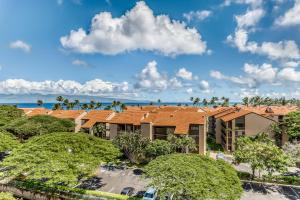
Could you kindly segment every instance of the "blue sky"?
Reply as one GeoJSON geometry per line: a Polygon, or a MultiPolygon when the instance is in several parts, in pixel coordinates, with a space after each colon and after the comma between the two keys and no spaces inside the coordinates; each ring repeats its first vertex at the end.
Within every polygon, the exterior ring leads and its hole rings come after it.
{"type": "Polygon", "coordinates": [[[0,94],[53,94],[88,95],[118,98],[155,100],[159,98],[165,101],[187,101],[191,95],[205,98],[213,96],[226,96],[233,100],[238,100],[245,96],[260,95],[274,97],[282,96],[300,98],[300,54],[299,50],[300,40],[300,0],[212,0],[208,1],[190,0],[139,1],[127,0],[31,0],[26,1],[8,0],[1,0],[0,5],[0,21],[1,25],[0,42],[0,94]]]}

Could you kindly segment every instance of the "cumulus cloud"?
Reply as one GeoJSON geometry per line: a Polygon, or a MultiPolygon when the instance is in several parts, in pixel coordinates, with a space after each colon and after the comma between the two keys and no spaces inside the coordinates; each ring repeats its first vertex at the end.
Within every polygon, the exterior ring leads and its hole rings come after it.
{"type": "Polygon", "coordinates": [[[265,13],[263,9],[261,8],[256,8],[258,9],[248,10],[245,14],[241,15],[236,15],[235,18],[237,22],[238,28],[247,28],[253,26],[255,26],[260,20],[264,15],[265,13]]]}
{"type": "Polygon", "coordinates": [[[244,4],[249,5],[254,8],[256,8],[262,6],[263,2],[263,0],[224,0],[223,4],[221,5],[225,6],[229,6],[234,3],[237,4],[244,4]]]}
{"type": "Polygon", "coordinates": [[[31,51],[31,46],[25,42],[20,40],[16,40],[16,41],[10,43],[9,47],[13,49],[19,49],[27,53],[31,51]]]}
{"type": "Polygon", "coordinates": [[[150,61],[145,67],[137,76],[137,81],[134,86],[137,89],[155,92],[160,92],[169,88],[174,89],[182,87],[182,83],[176,78],[174,77],[170,79],[169,79],[167,75],[165,74],[160,73],[157,68],[157,62],[155,61],[150,61]]]}
{"type": "Polygon", "coordinates": [[[183,17],[189,22],[193,20],[203,21],[204,20],[210,16],[212,15],[212,11],[206,10],[200,10],[196,11],[191,11],[187,13],[185,13],[184,12],[183,17]]]}
{"type": "Polygon", "coordinates": [[[191,88],[189,88],[185,91],[189,94],[192,94],[193,93],[193,89],[191,88]]]}
{"type": "Polygon", "coordinates": [[[300,25],[300,0],[295,0],[294,6],[290,9],[282,16],[275,20],[275,25],[282,26],[289,26],[300,25]]]}
{"type": "Polygon", "coordinates": [[[238,85],[243,86],[245,86],[251,88],[255,88],[263,84],[271,84],[275,82],[277,74],[278,69],[271,66],[273,65],[264,63],[264,64],[260,65],[262,66],[245,63],[243,69],[243,70],[245,74],[244,76],[231,76],[223,75],[221,72],[217,71],[212,71],[210,72],[210,76],[216,79],[222,80],[226,80],[238,85]]]}
{"type": "Polygon", "coordinates": [[[184,68],[181,68],[181,70],[180,68],[176,74],[176,76],[186,80],[191,80],[193,79],[193,75],[192,72],[191,72],[184,68]]]}
{"type": "Polygon", "coordinates": [[[201,80],[203,81],[200,81],[199,86],[200,90],[204,93],[209,93],[210,91],[210,87],[209,83],[205,80],[201,80]]]}
{"type": "Polygon", "coordinates": [[[91,27],[88,32],[81,28],[77,30],[72,30],[69,35],[61,37],[60,40],[63,47],[81,53],[99,53],[107,55],[114,55],[129,51],[140,50],[155,51],[167,56],[174,56],[184,54],[203,54],[206,50],[206,42],[202,41],[200,33],[194,28],[187,27],[185,23],[171,19],[166,15],[154,15],[152,10],[147,6],[145,2],[141,1],[137,2],[136,6],[118,18],[113,18],[111,13],[107,12],[101,12],[93,17],[91,27]]]}
{"type": "Polygon", "coordinates": [[[291,40],[288,40],[276,42],[264,42],[261,44],[256,43],[258,42],[252,41],[248,41],[248,31],[244,29],[237,29],[234,35],[235,36],[230,35],[227,37],[227,41],[234,46],[237,47],[240,52],[249,52],[253,54],[257,54],[264,55],[268,56],[271,59],[300,59],[300,52],[297,45],[295,41],[291,40]]]}
{"type": "Polygon", "coordinates": [[[284,80],[287,81],[300,82],[300,71],[296,71],[296,69],[294,68],[285,68],[281,70],[278,74],[278,76],[279,78],[284,80]]]}
{"type": "Polygon", "coordinates": [[[115,83],[104,81],[100,79],[96,79],[88,81],[82,84],[76,81],[70,80],[63,80],[55,81],[49,80],[43,81],[37,82],[39,81],[29,81],[22,79],[8,79],[0,82],[0,94],[50,94],[75,95],[91,95],[100,96],[104,95],[107,96],[115,94],[119,94],[128,92],[129,88],[128,83],[126,82],[119,83],[115,83]]]}
{"type": "Polygon", "coordinates": [[[88,63],[82,60],[76,59],[72,61],[73,66],[74,65],[87,67],[88,65],[88,63]]]}

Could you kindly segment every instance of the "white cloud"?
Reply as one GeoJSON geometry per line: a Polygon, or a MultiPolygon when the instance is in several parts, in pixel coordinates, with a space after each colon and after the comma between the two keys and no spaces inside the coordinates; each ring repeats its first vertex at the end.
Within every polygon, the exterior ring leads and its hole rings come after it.
{"type": "Polygon", "coordinates": [[[237,85],[252,88],[258,87],[263,84],[271,84],[275,82],[276,80],[277,73],[278,69],[277,68],[273,68],[272,65],[264,63],[260,66],[246,63],[245,62],[243,70],[245,74],[244,76],[227,76],[218,71],[212,71],[210,72],[210,76],[219,80],[226,80],[237,85]]]}
{"type": "Polygon", "coordinates": [[[111,13],[107,12],[102,12],[94,16],[90,29],[87,33],[83,28],[79,28],[77,31],[72,30],[69,35],[59,38],[63,47],[81,53],[100,53],[108,55],[114,55],[129,51],[140,50],[155,51],[167,56],[174,56],[184,54],[203,54],[206,50],[206,42],[202,41],[201,36],[195,28],[190,28],[183,22],[172,20],[166,15],[162,15],[154,16],[153,12],[144,2],[140,0],[132,10],[126,12],[126,14],[118,18],[113,18],[111,13]]]}
{"type": "Polygon", "coordinates": [[[263,9],[261,8],[256,8],[258,9],[249,10],[244,14],[243,15],[239,15],[235,16],[235,18],[237,22],[239,28],[245,28],[253,26],[255,26],[260,20],[264,15],[265,13],[263,9]]]}
{"type": "Polygon", "coordinates": [[[75,65],[87,67],[88,65],[88,63],[82,60],[76,59],[72,61],[72,64],[75,65]]]}
{"type": "Polygon", "coordinates": [[[183,68],[179,69],[179,70],[176,74],[176,76],[186,80],[191,80],[193,79],[193,75],[192,72],[189,71],[184,68],[183,68]]]}
{"type": "Polygon", "coordinates": [[[210,87],[209,83],[205,80],[201,80],[203,81],[200,81],[199,87],[203,93],[209,93],[210,91],[210,87]]]}
{"type": "Polygon", "coordinates": [[[193,19],[201,21],[205,20],[207,18],[212,15],[212,12],[208,10],[200,10],[196,11],[191,11],[188,13],[184,13],[183,16],[188,22],[192,21],[193,19]]]}
{"type": "Polygon", "coordinates": [[[237,29],[234,35],[235,36],[230,35],[227,37],[227,41],[234,46],[236,46],[240,52],[249,52],[255,54],[265,55],[269,57],[271,59],[300,59],[300,52],[297,45],[295,41],[291,40],[280,41],[276,43],[277,42],[263,42],[261,45],[256,42],[252,41],[248,41],[248,31],[243,29],[237,29]]]}
{"type": "Polygon", "coordinates": [[[39,81],[29,81],[22,79],[8,79],[0,82],[0,94],[52,94],[75,95],[92,95],[99,96],[103,95],[107,96],[112,95],[117,95],[128,92],[129,88],[127,82],[115,83],[104,81],[100,79],[96,79],[88,81],[82,84],[78,82],[71,80],[62,80],[56,81],[48,80],[37,82],[39,81]]]}
{"type": "Polygon", "coordinates": [[[278,77],[283,80],[288,81],[300,82],[300,71],[296,71],[295,68],[286,68],[282,69],[278,74],[278,77]]]}
{"type": "Polygon", "coordinates": [[[224,0],[223,4],[221,5],[225,6],[229,6],[233,3],[240,4],[244,4],[249,5],[254,8],[256,8],[262,6],[263,2],[263,0],[224,0]]]}
{"type": "Polygon", "coordinates": [[[137,89],[155,92],[160,92],[167,89],[172,89],[181,88],[182,84],[179,80],[174,77],[170,79],[168,77],[166,74],[163,74],[158,71],[156,61],[150,61],[145,67],[137,76],[137,83],[133,86],[137,89]]]}
{"type": "Polygon", "coordinates": [[[13,49],[19,49],[25,52],[30,52],[31,50],[31,46],[25,42],[20,40],[16,40],[16,41],[10,43],[9,47],[13,49]]]}
{"type": "Polygon", "coordinates": [[[193,93],[193,89],[191,88],[189,88],[185,91],[189,94],[192,94],[193,93]]]}
{"type": "Polygon", "coordinates": [[[298,67],[300,63],[300,62],[291,61],[283,63],[283,67],[298,67]]]}
{"type": "Polygon", "coordinates": [[[300,0],[295,0],[294,6],[290,9],[282,16],[275,20],[275,25],[282,26],[289,26],[300,25],[300,0]]]}

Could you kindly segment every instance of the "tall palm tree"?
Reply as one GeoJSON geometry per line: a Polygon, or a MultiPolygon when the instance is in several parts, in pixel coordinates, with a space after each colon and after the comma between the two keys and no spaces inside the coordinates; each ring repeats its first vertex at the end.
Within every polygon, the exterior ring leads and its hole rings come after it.
{"type": "Polygon", "coordinates": [[[41,106],[40,107],[43,105],[43,101],[41,100],[37,100],[37,106],[41,106]]]}
{"type": "Polygon", "coordinates": [[[246,106],[249,106],[249,97],[244,97],[242,100],[243,103],[242,104],[246,106]]]}
{"type": "Polygon", "coordinates": [[[161,101],[161,99],[158,99],[157,102],[160,107],[161,101]]]}
{"type": "Polygon", "coordinates": [[[228,107],[229,105],[229,98],[224,98],[226,97],[223,98],[222,96],[223,100],[222,106],[224,107],[228,107]]]}
{"type": "Polygon", "coordinates": [[[122,112],[126,109],[126,104],[122,103],[121,102],[120,109],[122,112]]]}
{"type": "Polygon", "coordinates": [[[205,97],[202,101],[202,104],[205,106],[209,105],[208,104],[207,98],[206,100],[205,97]]]}
{"type": "Polygon", "coordinates": [[[93,100],[91,100],[88,106],[89,109],[92,110],[95,108],[95,101],[93,100]]]}
{"type": "Polygon", "coordinates": [[[97,102],[95,105],[95,109],[100,109],[102,107],[102,103],[101,102],[97,102]]]}
{"type": "Polygon", "coordinates": [[[60,96],[59,96],[55,99],[59,102],[63,102],[64,101],[64,97],[60,96]]]}
{"type": "Polygon", "coordinates": [[[69,99],[64,99],[63,102],[63,106],[65,106],[68,111],[70,108],[70,103],[69,99]]]}
{"type": "Polygon", "coordinates": [[[62,108],[61,104],[59,103],[55,103],[53,106],[52,110],[61,110],[62,108]]]}
{"type": "Polygon", "coordinates": [[[209,103],[212,105],[215,105],[218,100],[218,97],[212,97],[209,103]]]}
{"type": "Polygon", "coordinates": [[[199,97],[195,97],[197,98],[194,98],[193,105],[194,105],[198,106],[200,102],[200,98],[199,97]]]}
{"type": "Polygon", "coordinates": [[[80,105],[80,101],[77,99],[74,100],[75,107],[77,107],[77,109],[78,109],[80,105]]]}
{"type": "Polygon", "coordinates": [[[81,109],[86,110],[90,107],[89,106],[87,103],[83,103],[81,106],[81,109]]]}

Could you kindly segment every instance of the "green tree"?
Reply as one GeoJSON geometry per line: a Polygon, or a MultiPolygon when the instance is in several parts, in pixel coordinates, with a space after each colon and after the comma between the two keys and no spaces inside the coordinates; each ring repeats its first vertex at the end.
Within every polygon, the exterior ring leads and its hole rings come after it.
{"type": "Polygon", "coordinates": [[[60,119],[52,116],[46,115],[38,115],[29,118],[27,117],[20,118],[10,122],[10,123],[5,126],[4,127],[5,130],[11,133],[23,141],[33,136],[45,134],[55,132],[73,132],[74,130],[75,125],[73,121],[66,119],[60,119]]]}
{"type": "Polygon", "coordinates": [[[169,133],[167,139],[171,144],[172,146],[173,151],[179,151],[183,153],[188,153],[188,152],[196,150],[196,144],[194,139],[190,137],[183,136],[176,136],[173,134],[169,133]]]}
{"type": "Polygon", "coordinates": [[[42,106],[43,105],[43,101],[41,100],[37,100],[37,104],[38,106],[42,106]]]}
{"type": "Polygon", "coordinates": [[[95,169],[102,163],[115,162],[120,154],[119,150],[109,141],[85,134],[79,133],[52,133],[35,137],[29,140],[20,147],[13,150],[11,155],[5,158],[0,167],[8,167],[10,170],[3,173],[2,177],[23,175],[28,180],[46,180],[46,184],[53,184],[62,183],[68,186],[73,187],[77,185],[80,179],[91,176],[95,169]]]}
{"type": "Polygon", "coordinates": [[[300,113],[299,111],[297,112],[292,112],[285,116],[282,124],[284,132],[288,134],[290,140],[300,140],[300,113]]]}
{"type": "Polygon", "coordinates": [[[249,163],[252,170],[252,178],[254,178],[257,170],[262,171],[260,170],[265,170],[271,175],[276,171],[281,172],[285,171],[287,167],[290,163],[290,156],[284,153],[284,151],[277,146],[270,140],[266,134],[260,134],[256,137],[241,137],[237,139],[236,144],[236,150],[234,153],[234,160],[237,164],[242,163],[249,163]]]}
{"type": "Polygon", "coordinates": [[[292,162],[296,164],[296,166],[300,167],[300,142],[295,140],[296,141],[288,142],[282,147],[284,151],[285,153],[286,151],[286,153],[291,155],[291,158],[292,162]]]}
{"type": "Polygon", "coordinates": [[[0,105],[0,127],[5,125],[11,121],[21,117],[24,116],[24,112],[23,111],[19,109],[14,106],[6,105],[0,105]]]}
{"type": "Polygon", "coordinates": [[[3,200],[16,200],[18,199],[14,198],[12,194],[7,192],[0,192],[0,199],[3,200]]]}
{"type": "Polygon", "coordinates": [[[147,145],[146,150],[145,148],[146,157],[153,159],[159,156],[169,154],[174,153],[174,150],[171,143],[169,141],[163,140],[154,140],[154,141],[147,145]]]}
{"type": "Polygon", "coordinates": [[[218,160],[216,161],[208,157],[194,154],[169,154],[171,155],[160,156],[149,163],[145,168],[146,176],[151,179],[151,185],[159,189],[159,194],[160,198],[163,198],[170,193],[174,195],[174,200],[185,199],[203,200],[208,199],[230,200],[239,199],[243,190],[242,190],[240,181],[233,167],[224,161],[218,160]]]}
{"type": "Polygon", "coordinates": [[[124,154],[132,163],[138,164],[146,162],[145,149],[150,142],[151,141],[147,138],[142,137],[140,133],[138,132],[134,132],[130,133],[122,133],[117,136],[114,138],[113,142],[124,154]]]}
{"type": "Polygon", "coordinates": [[[0,152],[10,151],[17,147],[20,144],[18,140],[11,134],[4,131],[1,131],[0,129],[0,152]]]}

